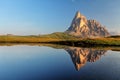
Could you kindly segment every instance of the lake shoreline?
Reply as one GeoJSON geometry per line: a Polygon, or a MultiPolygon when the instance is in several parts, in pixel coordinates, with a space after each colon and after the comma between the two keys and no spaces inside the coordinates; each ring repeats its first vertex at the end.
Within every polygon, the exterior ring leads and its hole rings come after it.
{"type": "Polygon", "coordinates": [[[120,44],[111,44],[105,43],[107,44],[103,43],[94,43],[90,42],[92,43],[85,41],[51,41],[49,42],[0,42],[0,44],[19,44],[17,45],[22,44],[51,44],[55,45],[53,44],[58,45],[64,45],[69,46],[82,47],[120,47],[120,44]]]}
{"type": "Polygon", "coordinates": [[[95,46],[93,47],[98,46],[102,46],[100,47],[109,46],[120,46],[120,36],[103,37],[99,38],[77,38],[73,36],[63,33],[55,33],[51,34],[38,36],[20,36],[8,35],[0,36],[0,43],[40,43],[55,44],[65,45],[72,46],[83,46],[88,47],[95,46]]]}

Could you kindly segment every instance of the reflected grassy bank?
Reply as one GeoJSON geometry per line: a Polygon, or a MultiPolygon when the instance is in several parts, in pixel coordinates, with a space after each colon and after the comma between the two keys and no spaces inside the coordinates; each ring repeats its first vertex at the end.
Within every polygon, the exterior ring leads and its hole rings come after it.
{"type": "Polygon", "coordinates": [[[73,47],[80,48],[78,47],[85,48],[98,49],[106,50],[119,51],[120,51],[120,47],[116,46],[117,47],[106,47],[96,46],[98,47],[93,46],[89,47],[81,46],[73,46],[65,45],[55,44],[51,44],[47,43],[49,44],[43,43],[0,43],[0,46],[24,46],[22,45],[31,46],[44,46],[51,47],[57,49],[65,49],[69,47],[73,47]]]}

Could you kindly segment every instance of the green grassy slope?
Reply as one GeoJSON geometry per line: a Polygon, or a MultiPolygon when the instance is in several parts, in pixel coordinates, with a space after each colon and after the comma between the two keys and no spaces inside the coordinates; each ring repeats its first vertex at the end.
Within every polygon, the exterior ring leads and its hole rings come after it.
{"type": "Polygon", "coordinates": [[[45,38],[60,39],[75,39],[77,38],[73,36],[65,33],[59,32],[55,32],[57,33],[47,34],[49,35],[45,35],[39,36],[45,38]]]}
{"type": "Polygon", "coordinates": [[[53,43],[62,44],[69,45],[80,46],[78,45],[87,46],[95,46],[97,45],[102,46],[100,45],[105,46],[120,46],[120,37],[113,37],[113,36],[105,38],[85,38],[87,39],[83,38],[85,39],[81,38],[77,38],[68,34],[60,32],[58,32],[54,33],[45,35],[33,36],[34,35],[30,36],[16,36],[10,35],[0,36],[0,43],[44,43],[42,42],[46,43],[50,42],[48,43],[53,43]]]}
{"type": "Polygon", "coordinates": [[[60,41],[73,40],[78,38],[75,38],[75,37],[68,34],[58,32],[56,33],[49,34],[45,35],[35,36],[17,36],[9,35],[11,36],[6,35],[4,36],[0,36],[0,41],[1,43],[6,42],[14,42],[19,43],[32,42],[47,42],[56,41],[60,41]]]}

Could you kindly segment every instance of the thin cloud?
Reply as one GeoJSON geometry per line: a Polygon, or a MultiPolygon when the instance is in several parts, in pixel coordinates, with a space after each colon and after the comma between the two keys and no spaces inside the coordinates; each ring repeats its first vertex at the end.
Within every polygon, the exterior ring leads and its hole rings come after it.
{"type": "Polygon", "coordinates": [[[72,2],[75,2],[77,0],[72,0],[72,2]]]}

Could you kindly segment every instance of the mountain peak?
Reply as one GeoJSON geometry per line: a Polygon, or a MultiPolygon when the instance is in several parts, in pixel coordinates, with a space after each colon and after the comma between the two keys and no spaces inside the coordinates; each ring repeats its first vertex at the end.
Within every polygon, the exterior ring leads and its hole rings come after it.
{"type": "Polygon", "coordinates": [[[74,18],[77,18],[75,19],[80,18],[84,18],[86,17],[79,12],[81,11],[77,11],[74,18]]]}
{"type": "Polygon", "coordinates": [[[78,18],[82,16],[81,15],[80,11],[77,11],[75,16],[78,18]]]}
{"type": "Polygon", "coordinates": [[[74,18],[73,19],[71,25],[66,32],[67,33],[75,36],[78,37],[86,38],[87,37],[105,37],[110,35],[108,31],[103,27],[105,26],[103,26],[98,22],[95,20],[86,20],[88,19],[84,16],[78,11],[77,11],[74,18]]]}

